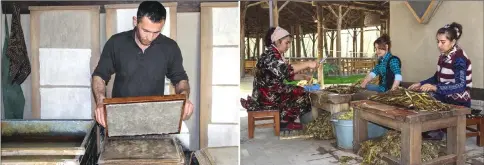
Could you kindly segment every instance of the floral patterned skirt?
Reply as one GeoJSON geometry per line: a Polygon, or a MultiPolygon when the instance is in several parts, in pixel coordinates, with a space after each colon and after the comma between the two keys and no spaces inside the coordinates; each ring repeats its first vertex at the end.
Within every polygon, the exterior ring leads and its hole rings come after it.
{"type": "Polygon", "coordinates": [[[253,91],[253,95],[246,98],[248,99],[241,98],[241,103],[243,107],[249,111],[275,110],[279,110],[280,112],[281,120],[285,121],[292,122],[297,119],[301,115],[311,111],[311,106],[308,92],[304,92],[304,88],[297,86],[285,86],[281,88],[276,90],[269,90],[269,88],[260,88],[253,91]]]}

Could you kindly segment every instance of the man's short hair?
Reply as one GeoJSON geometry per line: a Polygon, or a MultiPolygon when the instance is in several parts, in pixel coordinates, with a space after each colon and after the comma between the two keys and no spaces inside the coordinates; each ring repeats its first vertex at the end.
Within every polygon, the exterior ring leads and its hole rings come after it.
{"type": "Polygon", "coordinates": [[[137,17],[138,23],[143,19],[141,18],[146,17],[149,19],[153,22],[159,22],[166,19],[166,10],[165,8],[160,2],[156,1],[143,1],[139,6],[137,12],[137,17]]]}

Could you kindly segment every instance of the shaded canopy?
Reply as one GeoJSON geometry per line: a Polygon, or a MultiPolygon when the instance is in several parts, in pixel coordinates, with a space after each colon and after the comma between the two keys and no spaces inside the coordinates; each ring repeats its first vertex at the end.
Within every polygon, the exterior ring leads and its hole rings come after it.
{"type": "MultiPolygon", "coordinates": [[[[364,20],[366,13],[374,13],[380,16],[380,19],[389,19],[389,5],[388,1],[337,1],[313,2],[309,1],[305,2],[301,1],[291,1],[285,5],[279,13],[279,26],[290,31],[291,26],[301,25],[302,31],[304,34],[313,33],[317,33],[317,27],[316,4],[323,6],[323,24],[326,29],[337,29],[337,19],[338,9],[341,4],[342,8],[342,13],[346,13],[346,10],[350,9],[343,20],[342,29],[353,28],[358,28],[364,26],[363,20],[364,20]]],[[[254,38],[259,35],[263,36],[269,27],[269,10],[267,2],[247,1],[241,1],[243,6],[249,6],[246,11],[245,20],[245,36],[253,37],[254,38]]],[[[279,9],[286,2],[284,1],[278,1],[277,4],[279,9]]]]}

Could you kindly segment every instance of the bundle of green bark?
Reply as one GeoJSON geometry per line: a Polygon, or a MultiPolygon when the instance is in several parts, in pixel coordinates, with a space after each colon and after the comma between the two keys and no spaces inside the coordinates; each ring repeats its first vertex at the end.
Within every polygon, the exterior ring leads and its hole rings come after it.
{"type": "MultiPolygon", "coordinates": [[[[339,94],[352,94],[360,92],[362,90],[363,90],[360,86],[364,79],[361,79],[356,82],[350,85],[337,85],[331,86],[323,90],[339,94]]],[[[378,84],[378,80],[379,79],[375,78],[371,80],[373,81],[368,82],[370,83],[368,84],[378,84]]]]}
{"type": "MultiPolygon", "coordinates": [[[[399,159],[401,156],[401,143],[400,132],[391,130],[387,132],[384,136],[379,137],[375,139],[368,140],[362,143],[361,144],[361,148],[359,149],[357,154],[363,158],[362,165],[387,165],[388,163],[384,160],[382,155],[386,154],[395,158],[399,159]]],[[[445,155],[444,148],[445,150],[445,141],[429,140],[423,140],[422,143],[421,154],[421,158],[422,162],[427,162],[431,160],[435,159],[441,156],[445,155]]]]}
{"type": "Polygon", "coordinates": [[[404,88],[399,87],[399,88],[395,90],[377,94],[369,97],[370,100],[390,105],[399,106],[418,111],[447,111],[451,109],[451,108],[448,104],[444,104],[431,96],[429,95],[431,94],[412,91],[404,88]]]}

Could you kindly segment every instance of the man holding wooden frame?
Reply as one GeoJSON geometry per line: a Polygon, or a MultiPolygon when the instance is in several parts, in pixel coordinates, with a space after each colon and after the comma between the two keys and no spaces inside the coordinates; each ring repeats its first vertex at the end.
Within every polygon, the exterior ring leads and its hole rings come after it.
{"type": "MultiPolygon", "coordinates": [[[[188,98],[190,91],[188,77],[183,66],[183,60],[180,49],[175,41],[161,34],[166,18],[166,10],[161,3],[154,1],[145,1],[139,5],[136,17],[133,17],[133,24],[135,28],[129,31],[119,33],[112,36],[105,44],[98,64],[92,76],[92,88],[96,101],[96,109],[95,114],[97,122],[105,127],[106,121],[104,115],[103,99],[106,98],[106,86],[112,74],[116,73],[115,81],[113,86],[112,97],[158,96],[164,94],[165,76],[169,78],[174,86],[177,94],[185,94],[188,98]]],[[[187,120],[191,115],[193,111],[193,104],[187,99],[184,108],[183,120],[187,120]]]]}

